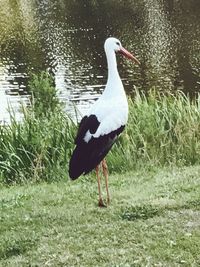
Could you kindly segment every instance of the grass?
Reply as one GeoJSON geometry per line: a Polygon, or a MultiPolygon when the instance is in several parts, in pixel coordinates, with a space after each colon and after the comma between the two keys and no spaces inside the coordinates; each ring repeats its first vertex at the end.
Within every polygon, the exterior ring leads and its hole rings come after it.
{"type": "Polygon", "coordinates": [[[31,102],[29,107],[22,107],[24,118],[22,122],[17,122],[14,115],[11,110],[11,125],[0,125],[0,183],[8,184],[21,183],[28,181],[35,182],[40,180],[53,181],[55,176],[62,179],[67,167],[68,160],[73,148],[72,144],[76,129],[75,125],[69,117],[64,113],[62,105],[56,97],[56,90],[53,84],[53,81],[47,73],[43,72],[38,76],[34,74],[29,84],[29,89],[31,96],[31,102]]]}
{"type": "Polygon", "coordinates": [[[114,174],[109,177],[112,200],[110,207],[101,209],[97,207],[97,184],[93,176],[83,177],[73,183],[67,180],[52,184],[44,183],[30,185],[1,187],[0,202],[0,266],[71,266],[177,266],[200,266],[200,259],[199,255],[200,247],[200,181],[199,176],[200,170],[198,166],[179,168],[155,168],[148,171],[144,168],[136,172],[131,171],[123,174],[114,174]]]}
{"type": "Polygon", "coordinates": [[[179,91],[176,95],[165,95],[159,92],[151,91],[148,96],[147,96],[140,92],[136,91],[135,98],[129,100],[129,119],[125,133],[118,144],[110,154],[110,161],[112,164],[115,171],[120,171],[117,166],[120,166],[120,169],[124,171],[128,167],[131,169],[135,169],[144,165],[149,165],[150,168],[152,165],[165,166],[173,165],[180,166],[193,165],[200,162],[200,94],[195,99],[191,99],[179,91]]]}
{"type": "Polygon", "coordinates": [[[71,121],[62,113],[55,113],[53,117],[48,118],[44,116],[44,117],[37,118],[34,113],[28,111],[25,115],[25,119],[24,123],[16,123],[15,118],[9,126],[0,126],[0,136],[1,140],[0,145],[0,182],[7,184],[16,183],[21,183],[28,181],[36,182],[40,180],[53,181],[54,177],[59,175],[63,176],[60,171],[66,169],[69,156],[72,149],[72,142],[75,128],[71,121]]]}

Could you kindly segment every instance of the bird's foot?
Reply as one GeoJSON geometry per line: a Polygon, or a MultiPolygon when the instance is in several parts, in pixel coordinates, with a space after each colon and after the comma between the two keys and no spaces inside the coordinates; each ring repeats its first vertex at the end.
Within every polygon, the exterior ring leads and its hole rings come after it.
{"type": "Polygon", "coordinates": [[[107,205],[110,205],[110,198],[108,196],[107,201],[107,205]]]}
{"type": "Polygon", "coordinates": [[[104,204],[104,203],[102,199],[99,199],[98,206],[102,208],[108,207],[104,204]]]}

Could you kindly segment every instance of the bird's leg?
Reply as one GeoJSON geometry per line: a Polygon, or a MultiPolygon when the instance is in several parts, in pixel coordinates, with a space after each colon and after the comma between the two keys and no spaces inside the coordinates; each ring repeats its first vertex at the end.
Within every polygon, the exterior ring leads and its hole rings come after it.
{"type": "Polygon", "coordinates": [[[104,205],[101,193],[101,185],[100,180],[99,169],[99,165],[97,165],[96,169],[96,173],[98,185],[99,200],[98,205],[100,207],[105,207],[105,203],[104,205]]]}
{"type": "Polygon", "coordinates": [[[105,178],[105,182],[107,195],[107,203],[109,206],[110,202],[110,196],[108,188],[108,167],[105,159],[102,160],[102,165],[103,173],[105,178]]]}

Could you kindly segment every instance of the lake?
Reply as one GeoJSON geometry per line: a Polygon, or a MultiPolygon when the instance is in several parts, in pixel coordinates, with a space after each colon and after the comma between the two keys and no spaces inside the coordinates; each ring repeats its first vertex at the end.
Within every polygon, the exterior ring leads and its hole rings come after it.
{"type": "Polygon", "coordinates": [[[101,93],[106,82],[107,74],[107,69],[103,46],[105,39],[110,36],[118,37],[124,46],[140,60],[142,65],[138,66],[118,55],[118,68],[127,94],[134,93],[135,87],[139,90],[148,90],[152,88],[162,91],[172,92],[179,90],[193,95],[200,90],[200,0],[129,0],[125,1],[119,0],[85,0],[81,1],[75,0],[0,0],[0,121],[9,121],[9,116],[7,110],[10,105],[19,119],[20,115],[19,109],[22,101],[25,105],[28,101],[26,88],[30,71],[47,70],[54,75],[60,99],[65,102],[67,112],[72,112],[75,103],[83,114],[101,93]]]}

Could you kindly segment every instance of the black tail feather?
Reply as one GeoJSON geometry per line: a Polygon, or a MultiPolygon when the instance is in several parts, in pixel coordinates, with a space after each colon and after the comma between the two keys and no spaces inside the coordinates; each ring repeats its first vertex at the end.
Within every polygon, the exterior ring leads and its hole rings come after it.
{"type": "Polygon", "coordinates": [[[69,164],[69,175],[72,180],[73,180],[77,179],[80,175],[84,173],[85,165],[86,161],[85,163],[84,148],[83,150],[82,146],[76,146],[75,150],[74,150],[71,158],[69,164]]]}

